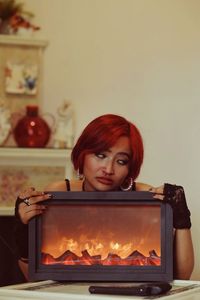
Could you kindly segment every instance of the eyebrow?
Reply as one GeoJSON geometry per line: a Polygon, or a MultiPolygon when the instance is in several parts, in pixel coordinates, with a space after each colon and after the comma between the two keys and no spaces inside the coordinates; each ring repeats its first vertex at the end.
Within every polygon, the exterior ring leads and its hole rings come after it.
{"type": "MultiPolygon", "coordinates": [[[[117,155],[124,155],[127,156],[130,160],[131,156],[131,155],[126,152],[125,152],[121,151],[123,152],[118,152],[117,155]]],[[[108,149],[109,150],[105,150],[105,151],[110,152],[112,151],[108,149]]]]}
{"type": "Polygon", "coordinates": [[[116,154],[120,155],[124,155],[128,157],[130,160],[130,154],[129,154],[126,152],[120,152],[116,154]]]}

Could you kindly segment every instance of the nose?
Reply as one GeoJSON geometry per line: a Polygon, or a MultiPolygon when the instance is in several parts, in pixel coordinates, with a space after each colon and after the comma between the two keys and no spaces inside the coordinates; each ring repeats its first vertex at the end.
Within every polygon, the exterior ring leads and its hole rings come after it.
{"type": "Polygon", "coordinates": [[[105,165],[104,168],[104,170],[105,174],[110,175],[114,174],[114,168],[112,160],[108,160],[105,165]]]}

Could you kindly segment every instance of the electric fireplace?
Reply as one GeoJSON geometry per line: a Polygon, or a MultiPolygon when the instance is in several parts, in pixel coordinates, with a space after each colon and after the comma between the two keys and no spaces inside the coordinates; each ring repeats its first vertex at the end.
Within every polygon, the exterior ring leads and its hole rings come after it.
{"type": "Polygon", "coordinates": [[[106,281],[110,282],[153,281],[171,281],[173,277],[173,239],[172,210],[169,204],[159,200],[155,200],[150,192],[51,192],[53,199],[43,202],[47,207],[45,213],[32,219],[29,223],[29,277],[32,281],[36,280],[81,281],[106,281]]]}

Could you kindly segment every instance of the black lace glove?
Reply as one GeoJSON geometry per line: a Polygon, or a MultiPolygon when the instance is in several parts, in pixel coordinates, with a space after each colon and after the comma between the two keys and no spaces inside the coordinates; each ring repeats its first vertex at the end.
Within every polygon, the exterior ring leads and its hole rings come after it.
{"type": "Polygon", "coordinates": [[[15,244],[16,248],[15,250],[17,258],[22,258],[20,257],[27,258],[28,258],[28,225],[22,223],[18,212],[19,204],[24,200],[18,197],[15,204],[15,223],[14,228],[15,244]]]}
{"type": "Polygon", "coordinates": [[[163,200],[170,204],[173,210],[173,224],[174,228],[179,229],[187,229],[191,228],[190,213],[190,212],[187,206],[186,199],[183,187],[166,183],[164,185],[163,195],[164,193],[164,198],[163,200]]]}

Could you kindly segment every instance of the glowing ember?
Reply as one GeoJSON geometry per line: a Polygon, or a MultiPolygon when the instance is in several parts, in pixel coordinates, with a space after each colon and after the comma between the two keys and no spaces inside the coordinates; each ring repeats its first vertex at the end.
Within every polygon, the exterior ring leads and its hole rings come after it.
{"type": "Polygon", "coordinates": [[[86,250],[82,251],[81,256],[78,256],[74,253],[69,250],[65,251],[60,257],[55,258],[51,255],[50,254],[42,253],[42,263],[48,265],[62,264],[65,265],[107,265],[105,266],[114,265],[123,265],[140,266],[144,266],[153,265],[158,266],[161,264],[161,260],[154,250],[150,251],[149,252],[149,256],[147,257],[145,256],[141,253],[136,250],[132,252],[128,257],[122,258],[118,255],[114,253],[109,253],[105,259],[102,259],[101,255],[90,255],[88,251],[86,250]]]}

